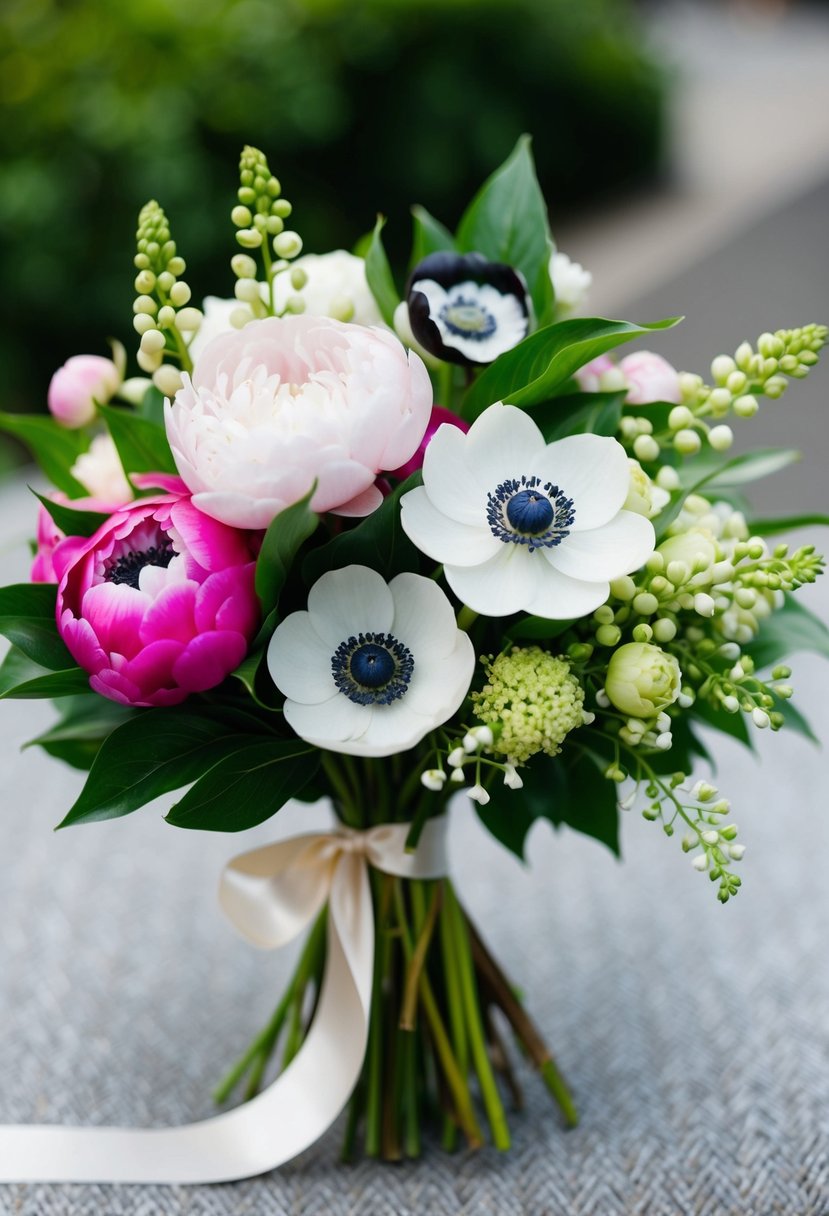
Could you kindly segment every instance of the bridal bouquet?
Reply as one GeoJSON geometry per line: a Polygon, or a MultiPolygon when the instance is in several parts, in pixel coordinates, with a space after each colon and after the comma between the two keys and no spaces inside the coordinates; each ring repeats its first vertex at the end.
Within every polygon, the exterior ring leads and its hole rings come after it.
{"type": "Polygon", "coordinates": [[[12,644],[0,671],[2,697],[55,698],[60,718],[34,742],[89,775],[61,827],[127,815],[169,791],[184,790],[166,817],[173,827],[238,833],[274,816],[289,799],[331,801],[334,829],[253,851],[231,863],[222,886],[223,907],[249,939],[270,947],[309,927],[296,971],[273,1016],[216,1091],[253,1100],[197,1128],[249,1111],[241,1142],[271,1146],[222,1177],[269,1167],[317,1137],[348,1099],[344,1152],[393,1159],[420,1154],[424,1128],[436,1129],[444,1146],[510,1143],[505,1108],[518,1091],[507,1027],[572,1125],[575,1103],[530,1014],[467,914],[447,873],[441,838],[452,795],[471,798],[486,829],[519,856],[537,819],[592,835],[616,852],[619,813],[637,808],[701,876],[724,905],[740,891],[744,847],[727,798],[692,770],[710,754],[698,728],[718,729],[752,747],[755,731],[810,730],[793,705],[787,653],[808,647],[829,652],[829,633],[793,596],[824,567],[811,545],[793,549],[775,535],[818,518],[758,519],[744,496],[746,484],[793,462],[796,452],[769,450],[730,455],[733,420],[749,419],[812,370],[828,333],[822,325],[777,330],[713,359],[709,376],[678,372],[661,356],[641,349],[618,360],[610,352],[632,340],[654,341],[676,318],[649,325],[577,316],[590,275],[554,250],[526,139],[473,199],[454,233],[416,206],[412,257],[402,295],[383,248],[381,219],[356,251],[305,255],[280,184],[260,150],[244,149],[236,206],[235,298],[192,303],[183,260],[162,207],[150,201],[138,218],[134,315],[139,375],[125,379],[125,353],[75,356],[52,377],[48,417],[3,415],[0,426],[28,443],[53,487],[40,497],[32,583],[0,589],[0,628],[12,644]]]}

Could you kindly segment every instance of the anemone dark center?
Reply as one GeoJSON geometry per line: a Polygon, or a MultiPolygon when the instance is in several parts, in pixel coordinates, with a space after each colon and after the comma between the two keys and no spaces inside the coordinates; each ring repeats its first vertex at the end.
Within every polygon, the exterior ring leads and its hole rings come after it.
{"type": "Polygon", "coordinates": [[[414,667],[414,660],[410,650],[391,634],[375,633],[362,633],[344,640],[338,647],[331,659],[331,670],[337,689],[358,705],[386,705],[402,697],[407,690],[414,667]]]}
{"type": "Polygon", "coordinates": [[[477,301],[460,296],[444,305],[440,314],[440,318],[444,325],[451,333],[476,340],[482,340],[492,335],[498,327],[494,316],[477,301]]]}
{"type": "Polygon", "coordinates": [[[506,505],[506,515],[509,522],[517,532],[532,536],[536,536],[546,531],[554,519],[555,510],[549,498],[544,494],[536,490],[524,489],[513,496],[506,505]]]}
{"type": "Polygon", "coordinates": [[[487,519],[493,535],[504,543],[526,545],[530,553],[539,548],[553,548],[568,536],[575,518],[574,503],[552,482],[543,482],[535,476],[518,479],[511,478],[501,483],[487,497],[487,519]]]}
{"type": "Polygon", "coordinates": [[[156,544],[141,550],[128,550],[113,561],[105,573],[106,582],[127,585],[138,590],[141,571],[147,566],[167,568],[176,554],[171,540],[166,536],[156,544]]]}
{"type": "Polygon", "coordinates": [[[350,674],[357,683],[367,688],[375,689],[387,685],[394,673],[396,664],[394,658],[386,648],[372,643],[366,643],[355,650],[350,659],[350,674]]]}

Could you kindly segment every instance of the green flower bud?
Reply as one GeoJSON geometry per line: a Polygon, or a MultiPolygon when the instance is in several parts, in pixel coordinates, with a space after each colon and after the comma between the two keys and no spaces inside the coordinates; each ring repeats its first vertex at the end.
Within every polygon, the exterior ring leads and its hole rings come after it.
{"type": "Polygon", "coordinates": [[[678,660],[652,643],[632,642],[615,650],[609,661],[605,683],[605,692],[614,706],[627,716],[646,719],[654,718],[674,702],[680,694],[682,677],[678,660]]]}

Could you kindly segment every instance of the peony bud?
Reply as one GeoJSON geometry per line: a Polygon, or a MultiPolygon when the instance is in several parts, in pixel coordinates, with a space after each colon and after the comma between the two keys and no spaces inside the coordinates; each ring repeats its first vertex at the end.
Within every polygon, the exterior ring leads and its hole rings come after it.
{"type": "Polygon", "coordinates": [[[680,404],[680,387],[679,376],[675,368],[660,355],[647,351],[640,351],[625,356],[620,362],[619,367],[625,377],[628,384],[627,404],[641,405],[659,401],[664,401],[680,404]]]}
{"type": "Polygon", "coordinates": [[[52,377],[48,391],[48,407],[55,419],[68,428],[78,428],[91,423],[95,417],[97,404],[105,404],[119,388],[121,377],[112,359],[94,355],[78,355],[70,358],[52,377]]]}
{"type": "Polygon", "coordinates": [[[614,706],[629,717],[646,719],[653,718],[676,700],[681,690],[681,672],[677,659],[651,643],[627,643],[614,652],[609,661],[605,685],[606,695],[614,706]]]}

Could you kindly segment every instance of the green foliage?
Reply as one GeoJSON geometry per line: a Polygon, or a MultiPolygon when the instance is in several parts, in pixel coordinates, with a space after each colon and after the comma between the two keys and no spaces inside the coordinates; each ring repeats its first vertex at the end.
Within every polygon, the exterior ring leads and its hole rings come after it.
{"type": "Polygon", "coordinates": [[[752,519],[749,523],[749,528],[752,535],[763,536],[793,531],[800,528],[818,526],[829,526],[829,515],[817,513],[809,513],[786,516],[752,519]]]}
{"type": "Polygon", "coordinates": [[[246,830],[271,817],[291,798],[299,794],[314,777],[320,763],[317,750],[298,740],[286,741],[268,740],[259,742],[249,740],[247,748],[236,750],[213,766],[173,808],[166,817],[167,822],[176,827],[227,832],[246,830]]]}
{"type": "Polygon", "coordinates": [[[124,816],[163,794],[198,780],[216,764],[236,752],[244,752],[257,742],[257,736],[267,735],[267,727],[251,714],[241,711],[203,707],[158,708],[138,713],[108,735],[97,754],[82,792],[59,827],[124,816]]]}
{"type": "Polygon", "coordinates": [[[829,630],[823,622],[791,595],[787,595],[783,607],[762,620],[759,633],[755,640],[742,647],[743,651],[753,659],[758,670],[763,670],[798,652],[808,651],[829,658],[829,630]]]}
{"type": "Polygon", "coordinates": [[[163,426],[128,409],[106,406],[99,408],[119,455],[123,468],[127,474],[152,472],[177,473],[176,467],[163,426]]]}
{"type": "Polygon", "coordinates": [[[556,758],[539,755],[520,771],[524,782],[523,790],[515,791],[500,784],[493,785],[490,790],[491,800],[486,806],[476,808],[483,825],[503,844],[523,860],[527,833],[537,819],[545,819],[557,827],[566,825],[605,844],[615,855],[619,856],[617,789],[615,783],[605,778],[602,771],[607,763],[601,757],[573,746],[556,758]]]}
{"type": "Polygon", "coordinates": [[[548,221],[547,206],[537,180],[528,136],[522,136],[509,158],[494,172],[480,189],[462,217],[456,233],[457,248],[462,252],[476,251],[484,254],[490,261],[509,264],[523,274],[532,297],[536,316],[543,325],[552,312],[553,298],[548,266],[553,247],[548,221]]]}
{"type": "Polygon", "coordinates": [[[301,546],[314,532],[318,525],[318,516],[311,510],[309,505],[315,491],[315,485],[304,498],[278,514],[267,529],[257,561],[256,572],[256,590],[262,606],[263,614],[266,618],[276,609],[281,592],[293,562],[301,546]]]}
{"type": "Polygon", "coordinates": [[[44,507],[55,524],[66,536],[75,537],[91,537],[103,523],[108,520],[109,516],[99,512],[82,510],[56,502],[52,499],[35,492],[35,495],[44,507]]]}
{"type": "Polygon", "coordinates": [[[678,323],[679,318],[671,318],[649,325],[595,318],[572,318],[537,330],[517,346],[501,355],[482,372],[465,397],[462,413],[469,420],[476,419],[492,402],[501,401],[524,407],[531,407],[547,400],[570,379],[577,369],[598,356],[641,335],[670,328],[678,323]]]}
{"type": "Polygon", "coordinates": [[[385,217],[378,216],[365,257],[367,282],[386,324],[392,326],[395,311],[400,299],[382,240],[382,230],[386,222],[385,217]]]}
{"type": "Polygon", "coordinates": [[[61,426],[53,418],[19,414],[0,413],[0,430],[22,441],[30,451],[52,483],[71,498],[86,496],[88,491],[68,472],[79,456],[88,449],[90,441],[88,434],[82,430],[72,430],[61,426]]]}
{"type": "Polygon", "coordinates": [[[548,443],[573,434],[589,433],[616,437],[622,413],[626,392],[594,392],[590,393],[577,393],[556,397],[535,407],[531,415],[548,443]]]}
{"type": "Polygon", "coordinates": [[[20,584],[0,588],[0,632],[29,659],[49,671],[62,671],[75,666],[74,662],[58,633],[55,616],[57,588],[54,584],[20,584]]]}
{"type": "Polygon", "coordinates": [[[39,746],[50,755],[82,770],[89,770],[105,738],[116,728],[138,712],[89,692],[84,695],[68,696],[60,705],[62,717],[51,727],[26,743],[24,747],[39,746]]]}
{"type": "Polygon", "coordinates": [[[387,496],[381,506],[354,528],[345,532],[308,554],[303,564],[303,577],[309,586],[328,571],[354,564],[367,566],[377,571],[387,580],[406,570],[417,570],[419,565],[419,553],[401,527],[399,503],[402,495],[422,483],[421,473],[416,472],[387,496]]]}
{"type": "Polygon", "coordinates": [[[416,205],[411,208],[413,220],[411,266],[413,267],[433,252],[452,251],[456,248],[454,238],[447,228],[437,220],[422,206],[416,205]]]}

